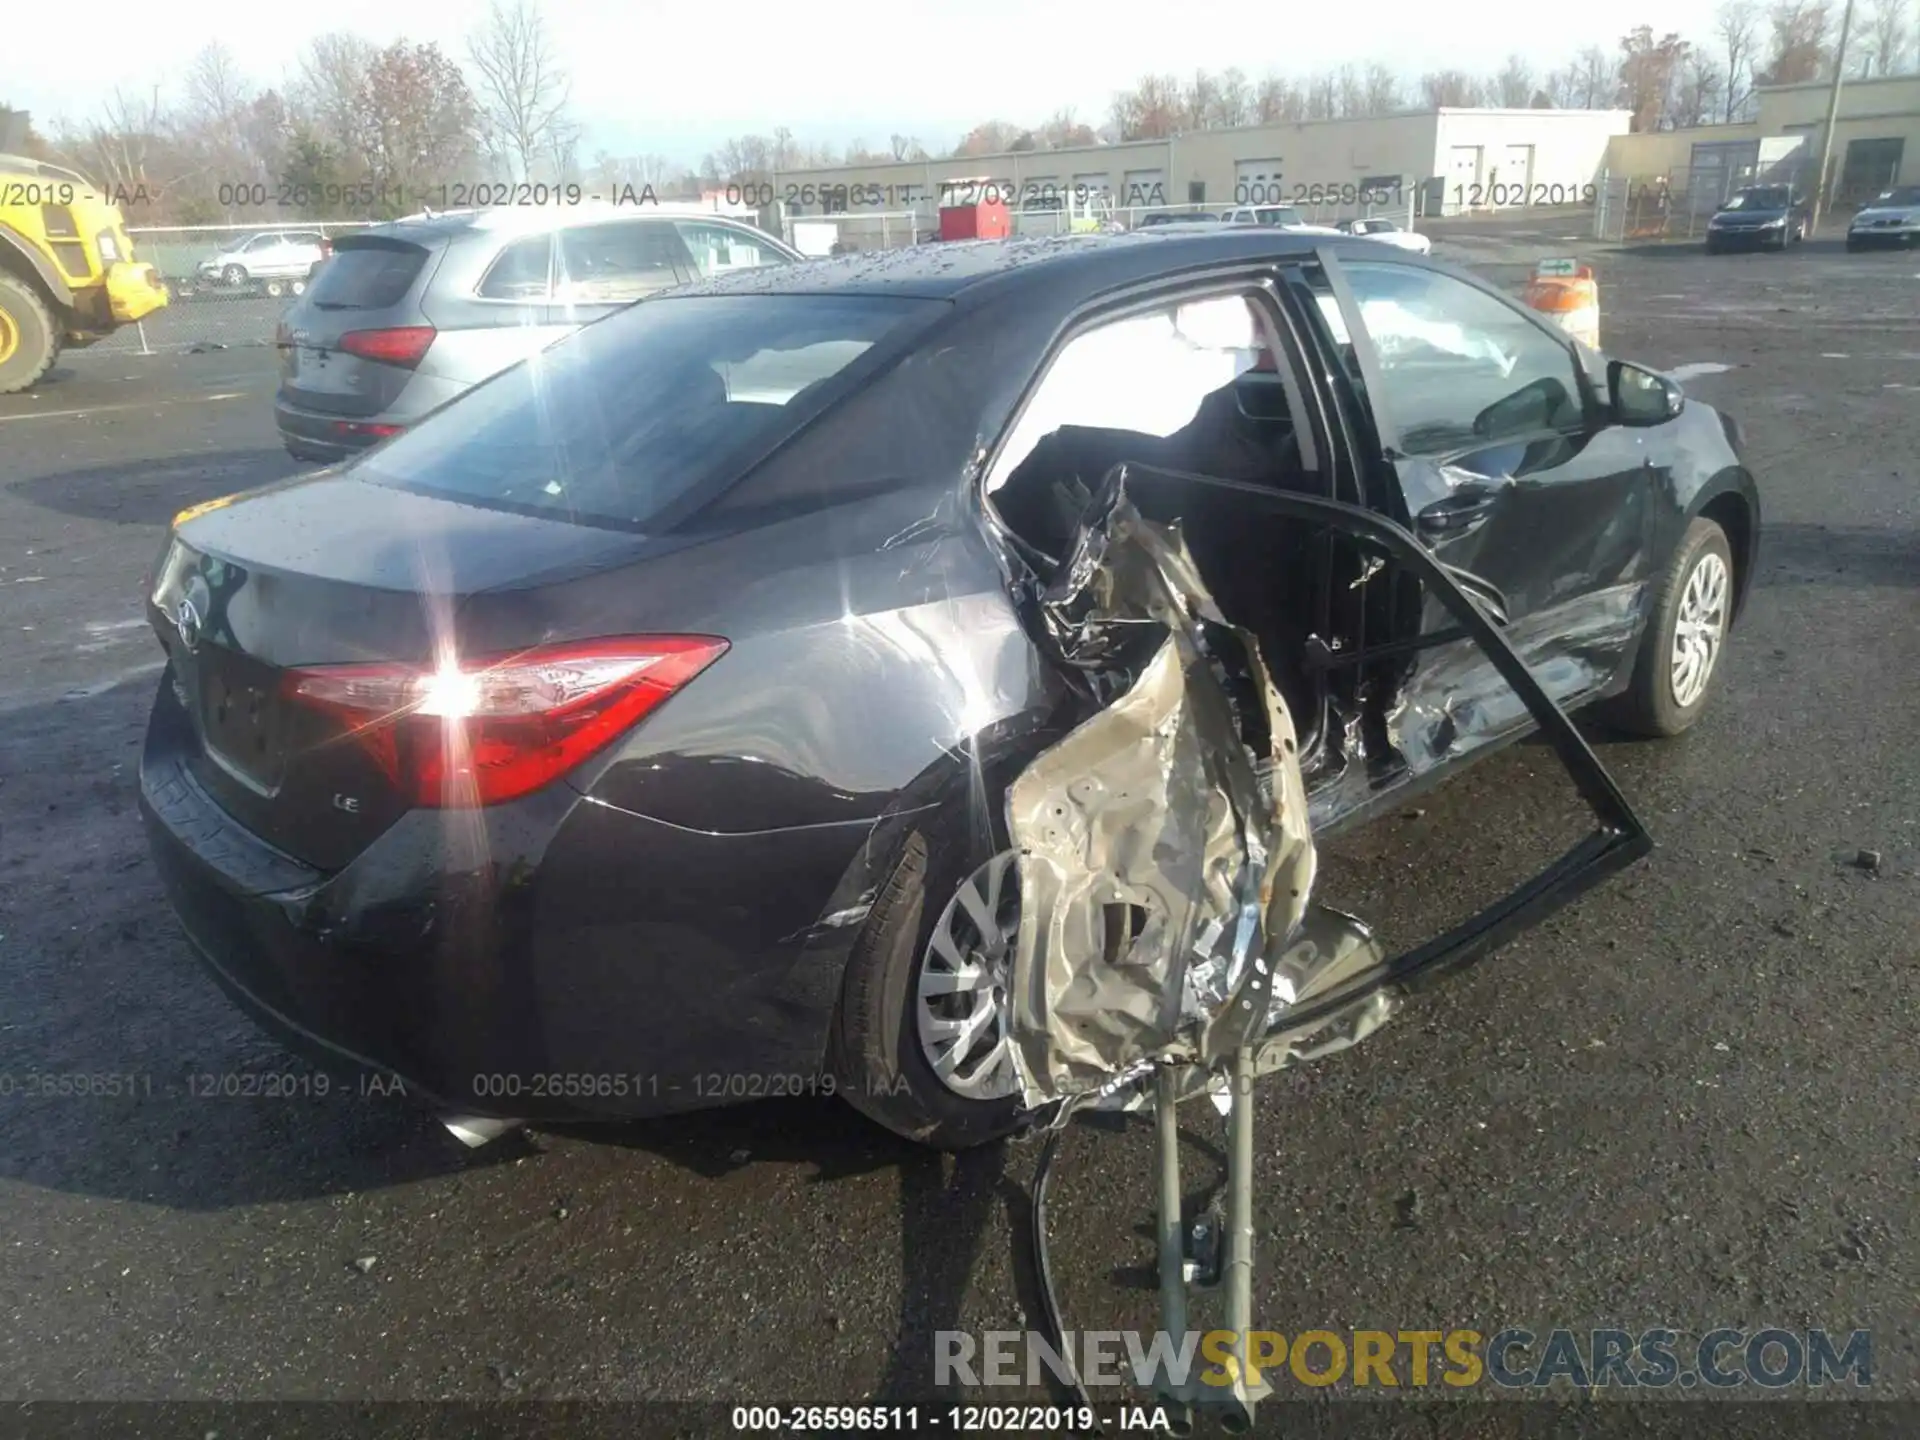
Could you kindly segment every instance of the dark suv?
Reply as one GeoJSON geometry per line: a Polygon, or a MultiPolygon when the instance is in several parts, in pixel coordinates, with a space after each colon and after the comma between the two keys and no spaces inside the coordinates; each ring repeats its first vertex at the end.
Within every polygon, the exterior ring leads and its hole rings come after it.
{"type": "Polygon", "coordinates": [[[274,411],[282,441],[297,460],[336,460],[398,433],[440,405],[577,329],[641,297],[686,282],[742,269],[800,260],[799,253],[755,226],[699,208],[648,204],[644,208],[609,206],[552,211],[505,208],[414,217],[335,239],[332,256],[316,271],[307,292],[283,315],[276,337],[283,369],[274,411]]]}

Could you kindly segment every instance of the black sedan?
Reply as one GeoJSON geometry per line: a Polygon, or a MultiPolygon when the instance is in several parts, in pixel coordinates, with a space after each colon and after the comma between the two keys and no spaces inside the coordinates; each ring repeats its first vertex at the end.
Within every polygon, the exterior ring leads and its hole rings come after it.
{"type": "Polygon", "coordinates": [[[1685,731],[1711,695],[1758,548],[1759,505],[1732,423],[1641,367],[1608,361],[1470,275],[1363,240],[1294,236],[1268,227],[1017,239],[746,271],[635,304],[467,393],[421,425],[340,467],[182,513],[150,578],[149,614],[167,655],[141,768],[141,809],[167,894],[212,973],[267,1028],[326,1063],[393,1074],[450,1112],[517,1120],[623,1116],[834,1090],[896,1132],[945,1147],[977,1143],[1019,1126],[1047,1085],[1018,1017],[1036,1007],[1116,1035],[1119,1016],[1069,1012],[1073,981],[1128,955],[1136,977],[1173,973],[1165,903],[1193,914],[1210,882],[1169,837],[1205,834],[1208,858],[1230,840],[1206,819],[1269,803],[1295,859],[1310,833],[1364,823],[1494,747],[1538,729],[1600,819],[1594,837],[1473,923],[1399,959],[1329,978],[1328,1004],[1358,1005],[1487,950],[1643,849],[1646,835],[1564,712],[1598,703],[1615,724],[1649,736],[1685,731]],[[1236,789],[1153,775],[1152,747],[1219,765],[1230,749],[1236,789]],[[1198,751],[1182,752],[1157,722],[1110,748],[1134,716],[1183,712],[1216,727],[1198,751]],[[1147,655],[1140,637],[1179,632],[1184,672],[1147,655]],[[1047,913],[1022,892],[1046,859],[1047,913]]]}
{"type": "Polygon", "coordinates": [[[1740,248],[1783,250],[1806,239],[1811,217],[1808,208],[1786,184],[1745,187],[1734,194],[1708,219],[1706,249],[1710,255],[1740,248]]]}

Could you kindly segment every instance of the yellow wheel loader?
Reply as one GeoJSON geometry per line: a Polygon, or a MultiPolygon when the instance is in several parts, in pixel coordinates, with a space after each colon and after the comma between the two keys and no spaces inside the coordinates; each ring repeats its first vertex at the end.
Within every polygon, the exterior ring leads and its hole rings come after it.
{"type": "Polygon", "coordinates": [[[63,348],[86,346],[167,304],[167,292],[153,266],[136,263],[119,209],[103,192],[75,172],[35,159],[0,152],[0,395],[26,390],[47,374],[63,348]]]}

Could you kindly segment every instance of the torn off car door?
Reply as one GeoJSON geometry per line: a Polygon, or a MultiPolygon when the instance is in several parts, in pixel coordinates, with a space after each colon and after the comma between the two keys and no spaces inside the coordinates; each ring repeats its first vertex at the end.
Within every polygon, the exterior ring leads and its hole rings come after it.
{"type": "Polygon", "coordinates": [[[1093,712],[1018,774],[1006,797],[1008,829],[1018,854],[1022,901],[1011,988],[1013,1054],[1024,1103],[1031,1108],[1131,1095],[1158,1065],[1179,1067],[1186,1095],[1208,1086],[1244,1046],[1261,1072],[1361,1039],[1386,1018],[1407,986],[1476,958],[1646,851],[1648,835],[1585,742],[1478,606],[1408,532],[1387,519],[1343,503],[1236,481],[1123,465],[1110,473],[1083,514],[1072,552],[1052,582],[1028,597],[1029,622],[1043,650],[1085,693],[1093,712]],[[1413,572],[1518,696],[1556,752],[1596,819],[1595,830],[1542,873],[1459,926],[1409,952],[1388,959],[1362,921],[1314,903],[1315,855],[1293,723],[1254,637],[1226,622],[1174,521],[1147,519],[1134,498],[1150,492],[1161,515],[1197,499],[1324,525],[1413,572]]]}

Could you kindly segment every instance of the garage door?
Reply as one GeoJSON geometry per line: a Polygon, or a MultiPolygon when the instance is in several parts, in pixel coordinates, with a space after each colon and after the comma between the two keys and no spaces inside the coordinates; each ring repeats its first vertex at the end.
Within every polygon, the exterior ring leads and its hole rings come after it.
{"type": "Polygon", "coordinates": [[[1124,173],[1122,191],[1116,203],[1124,207],[1165,205],[1167,201],[1165,171],[1157,169],[1149,170],[1129,170],[1124,173]]]}
{"type": "Polygon", "coordinates": [[[1457,146],[1451,148],[1450,154],[1445,207],[1448,213],[1487,203],[1481,188],[1480,166],[1482,151],[1479,146],[1457,146]]]}
{"type": "Polygon", "coordinates": [[[1074,174],[1072,181],[1072,193],[1076,199],[1094,200],[1107,198],[1111,191],[1111,180],[1109,172],[1083,172],[1074,174]]]}
{"type": "Polygon", "coordinates": [[[1532,145],[1508,145],[1500,152],[1497,169],[1488,176],[1488,201],[1495,206],[1512,207],[1525,204],[1532,175],[1534,149],[1532,145]]]}
{"type": "Polygon", "coordinates": [[[1285,203],[1286,199],[1282,176],[1282,159],[1275,158],[1236,161],[1233,201],[1234,205],[1256,205],[1285,203]]]}

